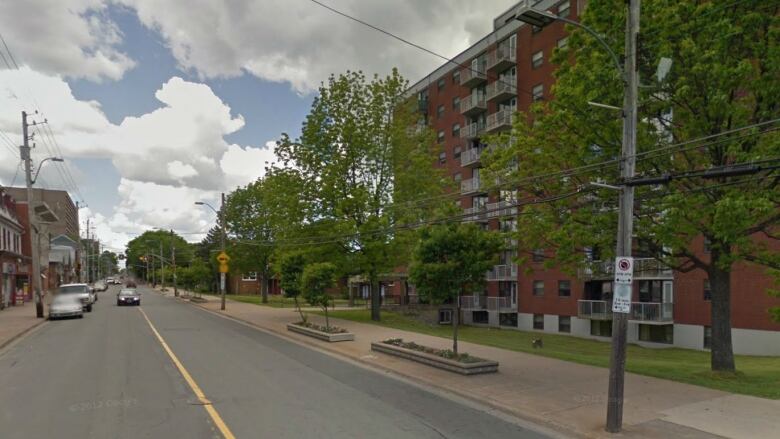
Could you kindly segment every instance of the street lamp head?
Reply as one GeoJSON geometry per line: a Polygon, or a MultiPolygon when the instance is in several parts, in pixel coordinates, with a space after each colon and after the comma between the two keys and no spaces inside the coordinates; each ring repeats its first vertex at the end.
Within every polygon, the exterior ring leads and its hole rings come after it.
{"type": "Polygon", "coordinates": [[[52,157],[51,160],[55,162],[64,162],[64,159],[60,157],[52,157]]]}
{"type": "Polygon", "coordinates": [[[201,201],[197,201],[193,204],[198,205],[204,205],[205,203],[201,201]]]}
{"type": "Polygon", "coordinates": [[[542,28],[555,21],[558,18],[548,12],[534,9],[531,5],[529,0],[525,0],[518,8],[515,15],[515,19],[525,23],[533,25],[542,28]]]}

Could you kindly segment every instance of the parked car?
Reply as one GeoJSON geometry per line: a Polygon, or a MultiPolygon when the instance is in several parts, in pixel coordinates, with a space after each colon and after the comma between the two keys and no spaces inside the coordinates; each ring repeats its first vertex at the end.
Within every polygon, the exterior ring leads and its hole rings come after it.
{"type": "Polygon", "coordinates": [[[83,318],[83,307],[80,298],[75,294],[58,294],[53,298],[52,302],[49,306],[49,320],[51,320],[68,317],[72,317],[83,318]]]}
{"type": "Polygon", "coordinates": [[[128,305],[135,305],[137,306],[141,304],[141,296],[139,292],[135,289],[126,288],[121,290],[117,295],[117,306],[128,305]]]}
{"type": "Polygon", "coordinates": [[[108,287],[106,283],[102,281],[96,281],[94,285],[96,291],[101,291],[99,292],[105,291],[109,288],[108,287]]]}
{"type": "Polygon", "coordinates": [[[96,295],[87,284],[66,284],[60,286],[57,291],[57,295],[71,295],[78,298],[82,305],[83,311],[91,312],[96,299],[96,295]]]}
{"type": "Polygon", "coordinates": [[[126,282],[126,288],[137,288],[137,286],[135,282],[131,280],[130,280],[126,282]]]}
{"type": "Polygon", "coordinates": [[[115,283],[114,278],[109,278],[111,277],[105,279],[107,280],[105,281],[107,285],[114,285],[115,283]]]}

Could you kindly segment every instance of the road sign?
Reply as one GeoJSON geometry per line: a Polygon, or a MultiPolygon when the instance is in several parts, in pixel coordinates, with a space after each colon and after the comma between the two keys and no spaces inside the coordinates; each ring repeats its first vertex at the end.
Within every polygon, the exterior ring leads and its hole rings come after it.
{"type": "Polygon", "coordinates": [[[620,283],[616,283],[614,287],[614,291],[612,311],[616,313],[629,313],[630,311],[632,295],[632,288],[631,284],[620,283]]]}
{"type": "Polygon", "coordinates": [[[634,262],[632,257],[617,257],[615,263],[615,277],[614,279],[616,284],[626,284],[631,285],[633,278],[633,268],[634,262]]]}
{"type": "Polygon", "coordinates": [[[223,250],[216,258],[220,263],[225,264],[230,260],[230,258],[223,250]]]}
{"type": "Polygon", "coordinates": [[[229,271],[229,267],[227,263],[220,263],[219,268],[219,272],[222,273],[228,273],[229,271]]]}

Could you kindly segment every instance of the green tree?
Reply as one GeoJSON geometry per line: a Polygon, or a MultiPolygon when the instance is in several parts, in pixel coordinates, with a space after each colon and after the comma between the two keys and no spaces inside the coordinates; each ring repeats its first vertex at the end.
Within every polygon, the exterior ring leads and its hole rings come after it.
{"type": "Polygon", "coordinates": [[[486,280],[486,272],[496,263],[498,253],[504,245],[504,240],[499,233],[484,230],[473,224],[452,224],[430,226],[421,230],[420,239],[414,251],[410,268],[410,278],[420,295],[434,303],[452,302],[455,308],[453,326],[453,352],[458,355],[458,330],[460,315],[460,296],[482,287],[486,280]]]}
{"type": "Polygon", "coordinates": [[[304,255],[298,252],[285,254],[281,259],[279,263],[279,274],[280,286],[282,289],[285,297],[294,299],[296,308],[300,315],[302,322],[307,323],[307,316],[302,312],[298,298],[301,294],[301,278],[306,263],[304,255]]]}
{"type": "Polygon", "coordinates": [[[326,330],[330,330],[328,308],[332,299],[327,291],[334,286],[336,281],[336,266],[328,262],[322,262],[306,265],[301,276],[301,285],[307,300],[311,305],[320,306],[324,311],[326,322],[326,330]]]}
{"type": "Polygon", "coordinates": [[[301,138],[295,141],[285,134],[277,145],[276,153],[285,167],[296,170],[304,186],[298,196],[305,200],[310,218],[328,227],[325,235],[333,237],[350,269],[350,274],[363,274],[370,280],[372,287],[372,320],[380,319],[379,275],[405,262],[409,243],[391,229],[396,225],[428,215],[433,209],[431,205],[426,206],[404,203],[411,199],[441,194],[445,185],[442,174],[433,168],[432,137],[430,130],[412,130],[416,120],[412,102],[404,95],[408,83],[395,71],[385,78],[375,77],[369,81],[362,73],[352,72],[330,77],[327,84],[321,87],[303,126],[301,138]]]}
{"type": "Polygon", "coordinates": [[[193,256],[193,247],[180,236],[165,230],[149,230],[128,242],[126,253],[128,265],[132,264],[133,270],[140,278],[147,278],[147,265],[144,260],[148,255],[149,261],[148,268],[158,270],[160,266],[160,253],[166,266],[166,281],[171,270],[172,253],[175,249],[177,266],[187,266],[191,263],[193,256]]]}
{"type": "MultiPolygon", "coordinates": [[[[780,10],[777,2],[743,1],[658,0],[642,2],[642,28],[639,65],[641,77],[637,175],[653,176],[777,158],[780,142],[773,120],[780,114],[780,51],[780,10]],[[672,59],[671,71],[662,78],[653,75],[662,58],[672,59]],[[733,129],[757,124],[762,126],[729,134],[733,129]],[[679,144],[710,135],[711,140],[679,144]]],[[[592,181],[619,182],[618,160],[621,144],[621,120],[608,111],[589,107],[589,100],[618,106],[622,99],[622,80],[602,47],[584,31],[572,28],[567,47],[555,51],[553,62],[559,64],[552,100],[534,105],[529,113],[518,115],[510,133],[488,140],[495,145],[505,145],[488,158],[491,173],[521,183],[520,191],[535,197],[570,195],[553,202],[524,207],[518,218],[518,238],[522,249],[549,248],[556,252],[548,262],[574,270],[584,262],[584,250],[597,248],[605,261],[614,256],[617,211],[614,191],[574,193],[592,181]],[[568,169],[578,170],[550,178],[528,178],[568,169]]],[[[640,187],[636,189],[635,248],[641,255],[653,257],[681,272],[701,270],[708,274],[712,295],[712,332],[711,367],[717,371],[735,371],[731,334],[731,273],[736,264],[749,263],[780,267],[776,245],[779,214],[777,178],[763,173],[756,176],[675,179],[663,187],[640,187]],[[703,238],[710,242],[708,256],[692,246],[703,238]]],[[[625,10],[622,0],[590,2],[580,20],[605,37],[617,54],[622,52],[625,10]]]]}

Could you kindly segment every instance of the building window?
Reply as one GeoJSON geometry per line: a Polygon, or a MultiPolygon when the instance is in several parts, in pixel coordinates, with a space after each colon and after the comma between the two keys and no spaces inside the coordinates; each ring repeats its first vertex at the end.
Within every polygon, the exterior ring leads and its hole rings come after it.
{"type": "Polygon", "coordinates": [[[460,125],[461,124],[457,123],[452,126],[452,136],[455,138],[459,138],[460,136],[460,125]]]}
{"type": "Polygon", "coordinates": [[[445,153],[444,151],[439,153],[439,163],[444,164],[446,161],[446,151],[445,153]]]}
{"type": "Polygon", "coordinates": [[[441,119],[444,115],[444,111],[445,111],[444,105],[439,105],[437,108],[437,119],[441,119]]]}
{"type": "Polygon", "coordinates": [[[462,174],[459,172],[458,172],[453,175],[454,182],[461,182],[462,178],[462,174]]]}
{"type": "Polygon", "coordinates": [[[704,237],[703,242],[703,249],[704,253],[710,253],[711,249],[711,241],[708,237],[704,237]]]}
{"type": "Polygon", "coordinates": [[[544,96],[544,88],[543,84],[538,84],[532,88],[532,100],[533,102],[537,102],[543,100],[544,96]]]}
{"type": "Polygon", "coordinates": [[[544,281],[539,280],[535,280],[534,282],[533,280],[533,295],[536,296],[543,296],[544,294],[544,281]]]}
{"type": "Polygon", "coordinates": [[[445,88],[446,82],[446,81],[444,77],[443,77],[438,80],[437,85],[438,90],[440,91],[445,88]]]}
{"type": "Polygon", "coordinates": [[[594,336],[605,337],[611,337],[612,331],[612,320],[591,320],[591,329],[590,334],[594,336]]]}
{"type": "Polygon", "coordinates": [[[559,297],[570,297],[571,295],[571,284],[570,280],[559,280],[558,283],[558,293],[559,297]]]}
{"type": "Polygon", "coordinates": [[[534,249],[532,255],[532,261],[536,263],[544,262],[545,258],[545,253],[544,249],[534,249]]]}
{"type": "Polygon", "coordinates": [[[534,314],[533,317],[533,329],[540,330],[544,330],[544,315],[542,314],[534,314]]]}
{"type": "Polygon", "coordinates": [[[249,272],[242,274],[242,280],[245,281],[256,281],[257,279],[257,273],[255,272],[249,272]]]}
{"type": "Polygon", "coordinates": [[[452,80],[453,84],[459,85],[460,83],[460,71],[458,70],[452,74],[452,80]]]}
{"type": "Polygon", "coordinates": [[[561,2],[558,7],[558,16],[564,18],[569,17],[571,11],[570,4],[570,0],[566,0],[562,2],[561,2]]]}
{"type": "Polygon", "coordinates": [[[703,329],[704,329],[703,334],[703,348],[705,349],[709,349],[711,348],[712,328],[709,326],[704,326],[703,329]]]}
{"type": "Polygon", "coordinates": [[[499,313],[499,326],[517,327],[518,317],[517,313],[499,313]]]}
{"type": "Polygon", "coordinates": [[[542,31],[542,27],[534,25],[532,25],[532,34],[536,34],[542,31]]]}
{"type": "Polygon", "coordinates": [[[559,49],[563,49],[567,47],[568,43],[568,37],[563,37],[557,41],[557,46],[559,49]]]}
{"type": "Polygon", "coordinates": [[[441,324],[452,324],[452,310],[448,309],[440,309],[439,312],[439,319],[438,323],[441,324]]]}
{"type": "Polygon", "coordinates": [[[458,145],[453,148],[453,155],[455,159],[460,158],[461,154],[461,149],[462,151],[461,145],[458,145]]]}
{"type": "Polygon", "coordinates": [[[639,340],[649,342],[671,344],[673,343],[673,325],[653,325],[639,324],[639,340]]]}
{"type": "Polygon", "coordinates": [[[445,133],[443,130],[439,130],[437,134],[437,139],[438,143],[442,143],[444,141],[445,137],[445,133]]]}
{"type": "Polygon", "coordinates": [[[460,97],[457,97],[457,96],[453,98],[452,105],[454,111],[460,111],[460,97]]]}
{"type": "Polygon", "coordinates": [[[559,316],[558,319],[558,331],[562,333],[570,333],[571,331],[571,317],[569,316],[559,316]]]}
{"type": "Polygon", "coordinates": [[[536,52],[532,55],[532,67],[535,69],[539,67],[543,64],[543,51],[541,50],[536,52]]]}
{"type": "Polygon", "coordinates": [[[711,291],[710,280],[708,279],[704,279],[703,282],[703,299],[706,301],[711,301],[711,291]]]}
{"type": "Polygon", "coordinates": [[[489,322],[489,316],[487,311],[473,311],[472,314],[472,321],[473,323],[482,324],[488,324],[489,322]]]}

